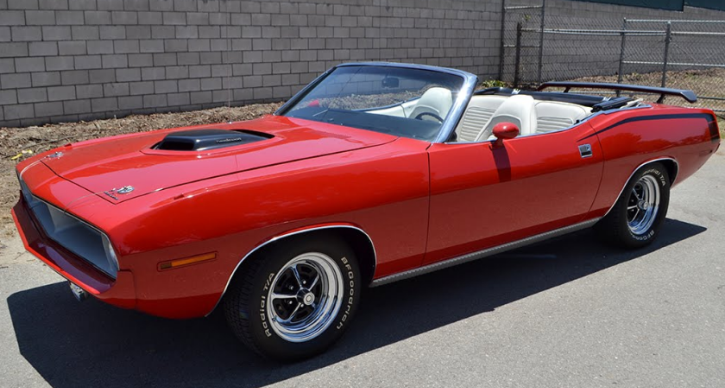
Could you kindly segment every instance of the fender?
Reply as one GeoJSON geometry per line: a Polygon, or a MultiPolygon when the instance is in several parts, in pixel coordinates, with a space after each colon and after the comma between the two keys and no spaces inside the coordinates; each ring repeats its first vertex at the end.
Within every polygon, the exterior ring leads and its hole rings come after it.
{"type": "Polygon", "coordinates": [[[674,177],[675,179],[671,179],[670,185],[673,187],[679,171],[679,164],[675,158],[667,156],[668,157],[661,157],[650,160],[643,163],[638,166],[633,170],[628,178],[625,182],[624,185],[617,196],[614,202],[607,211],[601,218],[606,217],[619,200],[624,190],[631,180],[634,175],[642,168],[646,165],[661,161],[670,161],[674,162],[675,166],[675,173],[674,177]]]}
{"type": "Polygon", "coordinates": [[[205,316],[209,316],[217,307],[223,298],[230,284],[241,264],[259,250],[272,243],[277,242],[290,237],[306,233],[329,229],[351,229],[360,232],[367,237],[373,252],[373,275],[377,266],[377,255],[372,238],[361,228],[350,224],[340,223],[338,224],[332,224],[309,226],[288,231],[272,238],[258,245],[247,253],[238,263],[232,272],[217,302],[214,306],[205,316]]]}

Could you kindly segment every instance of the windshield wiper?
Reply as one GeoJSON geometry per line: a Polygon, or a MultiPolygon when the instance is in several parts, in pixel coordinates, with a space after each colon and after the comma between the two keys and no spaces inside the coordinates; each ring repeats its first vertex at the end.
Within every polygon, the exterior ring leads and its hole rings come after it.
{"type": "Polygon", "coordinates": [[[327,113],[330,109],[331,108],[326,108],[319,112],[312,115],[312,117],[317,117],[319,115],[327,113]]]}

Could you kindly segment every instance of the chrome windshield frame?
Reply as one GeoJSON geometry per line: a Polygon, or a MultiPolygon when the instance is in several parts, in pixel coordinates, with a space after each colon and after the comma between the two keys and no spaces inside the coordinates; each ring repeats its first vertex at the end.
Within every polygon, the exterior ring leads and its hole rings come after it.
{"type": "Polygon", "coordinates": [[[337,68],[346,67],[362,66],[391,67],[422,70],[445,73],[460,76],[463,80],[463,84],[456,94],[456,97],[446,118],[441,125],[437,137],[431,142],[438,143],[443,143],[448,139],[458,123],[469,101],[478,82],[478,77],[473,74],[461,70],[427,65],[386,62],[353,62],[340,64],[329,69],[322,74],[298,92],[277,110],[274,115],[284,115],[290,108],[296,104],[313,88],[337,68]]]}

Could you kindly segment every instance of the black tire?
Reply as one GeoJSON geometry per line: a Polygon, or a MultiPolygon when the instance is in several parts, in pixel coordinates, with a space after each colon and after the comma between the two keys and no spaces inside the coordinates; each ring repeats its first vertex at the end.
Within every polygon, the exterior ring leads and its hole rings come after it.
{"type": "Polygon", "coordinates": [[[361,288],[361,277],[355,254],[349,246],[332,238],[296,238],[289,241],[283,241],[253,257],[252,262],[240,269],[243,273],[237,274],[225,297],[224,308],[227,321],[235,335],[248,347],[264,357],[280,361],[295,361],[311,357],[322,352],[337,341],[350,324],[359,303],[361,288]],[[289,294],[296,294],[294,298],[280,298],[289,294]],[[292,267],[298,271],[296,276],[292,267]],[[283,323],[288,318],[291,322],[283,323]]]}
{"type": "Polygon", "coordinates": [[[634,249],[643,247],[652,243],[659,233],[660,228],[666,217],[669,203],[671,182],[666,168],[660,163],[653,163],[644,166],[634,174],[623,190],[614,206],[606,216],[595,225],[595,231],[602,240],[618,247],[634,249]]]}

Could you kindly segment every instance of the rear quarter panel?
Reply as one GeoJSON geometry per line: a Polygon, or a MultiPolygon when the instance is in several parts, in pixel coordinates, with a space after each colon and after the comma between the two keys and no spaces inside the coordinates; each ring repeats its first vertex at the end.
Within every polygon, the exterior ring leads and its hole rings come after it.
{"type": "Polygon", "coordinates": [[[639,108],[598,115],[588,121],[596,129],[593,135],[598,138],[604,154],[605,161],[600,189],[591,211],[591,217],[603,217],[614,203],[630,177],[639,166],[646,162],[662,158],[673,159],[678,163],[678,172],[673,184],[678,184],[690,176],[700,168],[718,148],[720,140],[714,116],[711,111],[703,109],[680,108],[654,104],[651,108],[639,108]]]}

